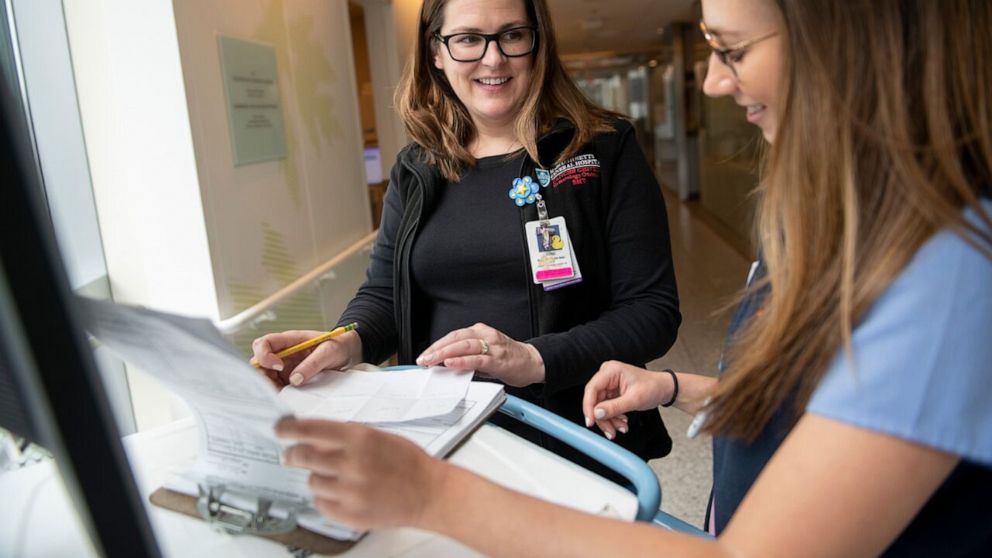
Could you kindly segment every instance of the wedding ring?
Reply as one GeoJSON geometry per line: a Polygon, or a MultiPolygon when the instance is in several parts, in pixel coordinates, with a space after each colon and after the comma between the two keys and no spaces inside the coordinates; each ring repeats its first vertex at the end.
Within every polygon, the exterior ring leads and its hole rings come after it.
{"type": "Polygon", "coordinates": [[[488,342],[483,339],[480,338],[479,341],[481,345],[481,355],[487,355],[489,352],[489,346],[488,342]]]}

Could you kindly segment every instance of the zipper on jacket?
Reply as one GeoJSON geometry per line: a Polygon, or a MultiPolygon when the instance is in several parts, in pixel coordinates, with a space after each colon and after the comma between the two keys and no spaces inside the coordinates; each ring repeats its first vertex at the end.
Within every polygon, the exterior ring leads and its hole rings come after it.
{"type": "MultiPolygon", "coordinates": [[[[525,270],[525,285],[528,295],[529,310],[530,312],[531,338],[535,337],[539,334],[538,301],[539,293],[535,292],[537,287],[532,280],[529,259],[529,249],[527,243],[526,232],[527,212],[523,207],[519,213],[520,219],[520,235],[525,261],[524,272],[525,270]]],[[[523,177],[529,161],[529,157],[524,157],[520,165],[518,176],[523,177]]]]}
{"type": "Polygon", "coordinates": [[[401,295],[403,297],[398,304],[401,322],[401,328],[398,333],[402,347],[399,355],[401,360],[405,357],[412,360],[414,358],[413,351],[412,302],[410,268],[410,252],[409,239],[418,226],[422,217],[426,194],[423,177],[415,167],[404,160],[404,166],[415,176],[420,196],[420,207],[417,213],[417,217],[409,223],[406,229],[402,231],[397,246],[400,250],[400,254],[394,254],[394,257],[398,257],[402,268],[396,280],[403,280],[401,295]]]}

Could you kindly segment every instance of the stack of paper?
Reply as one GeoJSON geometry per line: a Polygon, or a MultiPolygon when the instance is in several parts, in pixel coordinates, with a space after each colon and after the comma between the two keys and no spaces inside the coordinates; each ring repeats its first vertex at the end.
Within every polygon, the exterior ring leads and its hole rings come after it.
{"type": "Polygon", "coordinates": [[[500,384],[471,381],[472,371],[434,367],[396,372],[372,371],[327,371],[301,388],[287,387],[280,392],[279,398],[290,407],[297,416],[368,424],[410,439],[432,455],[439,457],[446,455],[456,444],[496,410],[505,398],[500,384]]]}

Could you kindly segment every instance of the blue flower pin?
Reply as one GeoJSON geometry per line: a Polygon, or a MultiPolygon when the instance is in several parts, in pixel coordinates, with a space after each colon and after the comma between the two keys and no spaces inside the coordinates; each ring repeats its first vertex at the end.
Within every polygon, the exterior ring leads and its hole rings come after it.
{"type": "Polygon", "coordinates": [[[539,185],[529,176],[525,176],[521,178],[515,178],[508,193],[510,199],[512,199],[517,206],[521,207],[527,204],[533,204],[537,200],[536,196],[539,191],[539,185]]]}

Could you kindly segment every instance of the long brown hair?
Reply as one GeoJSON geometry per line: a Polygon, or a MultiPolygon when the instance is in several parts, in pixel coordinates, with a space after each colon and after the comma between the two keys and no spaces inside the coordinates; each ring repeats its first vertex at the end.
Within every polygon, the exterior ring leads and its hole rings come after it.
{"type": "Polygon", "coordinates": [[[754,288],[770,289],[761,309],[734,339],[727,371],[710,406],[709,431],[753,440],[790,395],[795,397],[797,419],[832,360],[842,349],[850,358],[852,329],[931,235],[948,227],[992,259],[992,221],[979,202],[992,188],[992,5],[988,0],[777,0],[784,22],[783,110],[759,190],[758,233],[768,277],[754,288]],[[986,230],[967,223],[961,215],[964,207],[974,208],[986,230]]]}
{"type": "MultiPolygon", "coordinates": [[[[425,0],[421,8],[416,46],[411,61],[407,65],[397,93],[397,109],[413,141],[423,147],[427,163],[437,166],[445,178],[456,182],[464,170],[474,165],[476,161],[467,147],[477,132],[467,110],[455,94],[442,71],[433,66],[434,50],[442,47],[435,37],[442,27],[444,11],[449,0],[425,0]]],[[[557,163],[569,157],[596,134],[613,130],[608,121],[612,113],[594,105],[584,96],[566,72],[559,58],[553,26],[545,0],[520,0],[524,4],[529,20],[537,29],[537,47],[533,55],[532,84],[515,123],[517,138],[533,160],[538,161],[537,139],[551,128],[558,118],[566,119],[574,125],[575,133],[570,143],[559,156],[557,163]]]]}

